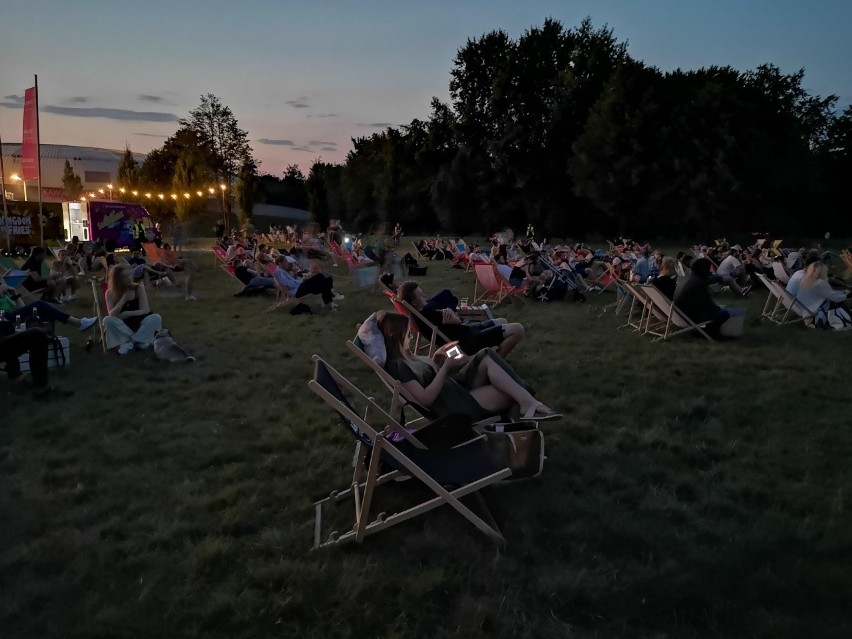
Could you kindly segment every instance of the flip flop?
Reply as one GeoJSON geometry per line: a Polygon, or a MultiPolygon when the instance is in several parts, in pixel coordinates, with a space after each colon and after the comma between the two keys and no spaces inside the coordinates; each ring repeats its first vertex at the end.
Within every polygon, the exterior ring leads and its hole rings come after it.
{"type": "Polygon", "coordinates": [[[544,405],[540,402],[537,402],[530,407],[524,414],[519,417],[519,421],[545,421],[563,418],[563,414],[552,411],[548,413],[537,413],[538,409],[544,405]]]}

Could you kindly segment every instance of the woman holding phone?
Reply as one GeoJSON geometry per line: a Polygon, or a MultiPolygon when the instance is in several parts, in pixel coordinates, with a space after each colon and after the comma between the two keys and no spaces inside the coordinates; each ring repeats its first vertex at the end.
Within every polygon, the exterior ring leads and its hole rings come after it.
{"type": "Polygon", "coordinates": [[[400,314],[381,311],[377,316],[377,324],[384,337],[387,354],[385,368],[390,375],[401,382],[403,391],[413,401],[440,416],[462,413],[474,421],[508,412],[522,421],[540,421],[559,418],[559,414],[535,399],[532,390],[493,349],[482,349],[470,358],[461,352],[457,342],[451,342],[436,350],[431,359],[411,354],[405,344],[408,332],[408,318],[400,314]]]}

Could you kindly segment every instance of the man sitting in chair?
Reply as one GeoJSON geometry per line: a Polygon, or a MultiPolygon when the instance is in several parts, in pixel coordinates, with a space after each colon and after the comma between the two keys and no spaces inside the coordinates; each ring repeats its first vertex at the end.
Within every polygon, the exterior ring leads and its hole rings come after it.
{"type": "Polygon", "coordinates": [[[736,319],[726,331],[722,331],[722,326],[734,318],[738,318],[745,313],[744,309],[731,308],[727,309],[721,308],[713,302],[708,289],[708,282],[711,272],[711,262],[705,258],[700,258],[693,263],[691,273],[684,279],[678,282],[674,295],[674,302],[680,310],[690,319],[697,324],[705,322],[710,322],[704,329],[710,336],[716,339],[723,335],[730,337],[741,331],[741,327],[733,331],[734,326],[742,323],[742,319],[736,319]]]}
{"type": "MultiPolygon", "coordinates": [[[[409,304],[434,325],[452,341],[458,341],[460,347],[465,353],[473,354],[484,348],[496,347],[500,355],[504,357],[524,338],[524,327],[518,323],[509,323],[504,317],[477,323],[465,323],[454,310],[439,302],[440,298],[446,299],[446,296],[436,296],[427,301],[417,281],[406,281],[399,288],[398,297],[409,304]]],[[[420,330],[427,334],[431,332],[415,315],[414,319],[420,330]]]]}
{"type": "Polygon", "coordinates": [[[337,293],[333,290],[333,278],[324,274],[320,271],[318,261],[312,261],[310,269],[307,274],[303,277],[294,272],[295,265],[289,262],[285,256],[280,256],[275,260],[276,268],[274,278],[292,297],[299,298],[312,294],[321,295],[325,308],[336,311],[337,305],[334,301],[344,300],[344,296],[337,293]]]}

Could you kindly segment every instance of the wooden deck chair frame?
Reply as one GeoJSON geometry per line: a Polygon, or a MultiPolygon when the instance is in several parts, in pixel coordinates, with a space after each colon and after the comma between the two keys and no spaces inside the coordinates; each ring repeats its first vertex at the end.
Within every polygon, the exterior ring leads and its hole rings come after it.
{"type": "Polygon", "coordinates": [[[417,244],[413,241],[411,241],[411,245],[412,245],[417,255],[422,259],[426,260],[430,259],[430,258],[422,253],[419,248],[417,244]]]}
{"type": "Polygon", "coordinates": [[[384,294],[388,299],[396,312],[407,317],[409,321],[409,346],[412,353],[431,357],[434,345],[433,340],[427,340],[418,327],[413,317],[408,311],[401,300],[398,299],[395,293],[389,289],[384,294]],[[421,344],[421,335],[423,338],[423,344],[421,344]],[[421,352],[425,347],[426,353],[421,352]]]}
{"type": "Polygon", "coordinates": [[[656,329],[668,320],[655,306],[652,301],[643,290],[642,286],[627,282],[622,284],[632,298],[629,309],[626,323],[618,328],[630,327],[635,331],[641,333],[647,333],[652,326],[656,329]],[[637,321],[634,317],[634,312],[639,306],[639,317],[637,321]]]}
{"type": "MultiPolygon", "coordinates": [[[[403,300],[401,303],[408,313],[409,317],[414,319],[416,324],[418,319],[430,330],[431,336],[429,340],[429,349],[428,356],[431,357],[439,346],[438,341],[439,339],[443,341],[442,345],[452,341],[434,324],[427,319],[418,311],[407,302],[403,300]]],[[[419,325],[417,330],[420,330],[419,325]]]]}
{"type": "Polygon", "coordinates": [[[757,274],[760,281],[770,290],[770,295],[760,316],[779,326],[798,323],[800,320],[806,324],[814,319],[814,314],[795,297],[788,292],[785,287],[761,274],[757,274]],[[773,296],[776,301],[773,308],[769,310],[773,296]]]}
{"type": "Polygon", "coordinates": [[[710,341],[714,341],[710,335],[704,330],[710,321],[695,323],[678,308],[674,302],[669,300],[663,293],[651,285],[640,285],[652,303],[666,318],[664,326],[660,327],[647,327],[646,333],[656,336],[656,341],[664,341],[670,338],[687,332],[696,331],[710,341]]]}
{"type": "MultiPolygon", "coordinates": [[[[315,502],[314,548],[345,543],[351,541],[362,542],[365,537],[445,505],[452,507],[479,530],[496,542],[503,544],[505,539],[485,507],[487,522],[459,500],[466,495],[476,495],[484,508],[479,490],[511,476],[511,469],[503,468],[449,491],[402,452],[398,446],[385,436],[395,432],[416,449],[427,450],[425,446],[371,399],[318,356],[314,355],[315,370],[314,377],[308,384],[309,388],[347,421],[351,429],[358,432],[353,476],[349,487],[339,491],[334,491],[326,498],[315,502]],[[390,515],[381,512],[373,521],[369,520],[375,488],[404,475],[399,469],[379,474],[383,454],[387,455],[410,476],[419,481],[435,495],[412,507],[390,515]],[[339,536],[333,531],[323,543],[322,517],[324,505],[350,498],[354,500],[355,520],[352,529],[339,536]],[[365,410],[363,418],[348,405],[329,392],[318,380],[322,371],[327,372],[345,396],[349,395],[365,410]],[[382,431],[375,430],[368,421],[374,416],[385,426],[382,431]]],[[[481,442],[481,438],[475,438],[467,446],[481,442]]]]}
{"type": "Polygon", "coordinates": [[[518,287],[513,286],[504,280],[493,263],[478,263],[473,265],[476,279],[474,295],[474,305],[485,303],[491,306],[496,306],[506,299],[514,299],[526,292],[526,286],[518,287]]]}
{"type": "Polygon", "coordinates": [[[106,315],[105,292],[102,285],[94,280],[91,280],[92,293],[93,297],[93,311],[97,318],[101,346],[104,353],[106,353],[105,331],[104,320],[106,315]],[[103,300],[104,306],[100,305],[103,300]]]}

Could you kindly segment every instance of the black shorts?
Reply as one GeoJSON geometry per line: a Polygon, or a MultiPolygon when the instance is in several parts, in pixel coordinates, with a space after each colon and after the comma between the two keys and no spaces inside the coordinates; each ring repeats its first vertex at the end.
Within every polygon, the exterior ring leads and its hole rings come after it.
{"type": "Polygon", "coordinates": [[[474,354],[480,350],[487,348],[498,347],[504,339],[503,325],[496,325],[493,320],[488,320],[480,323],[468,325],[469,333],[465,339],[460,341],[460,345],[462,349],[466,354],[470,355],[474,354]]]}

